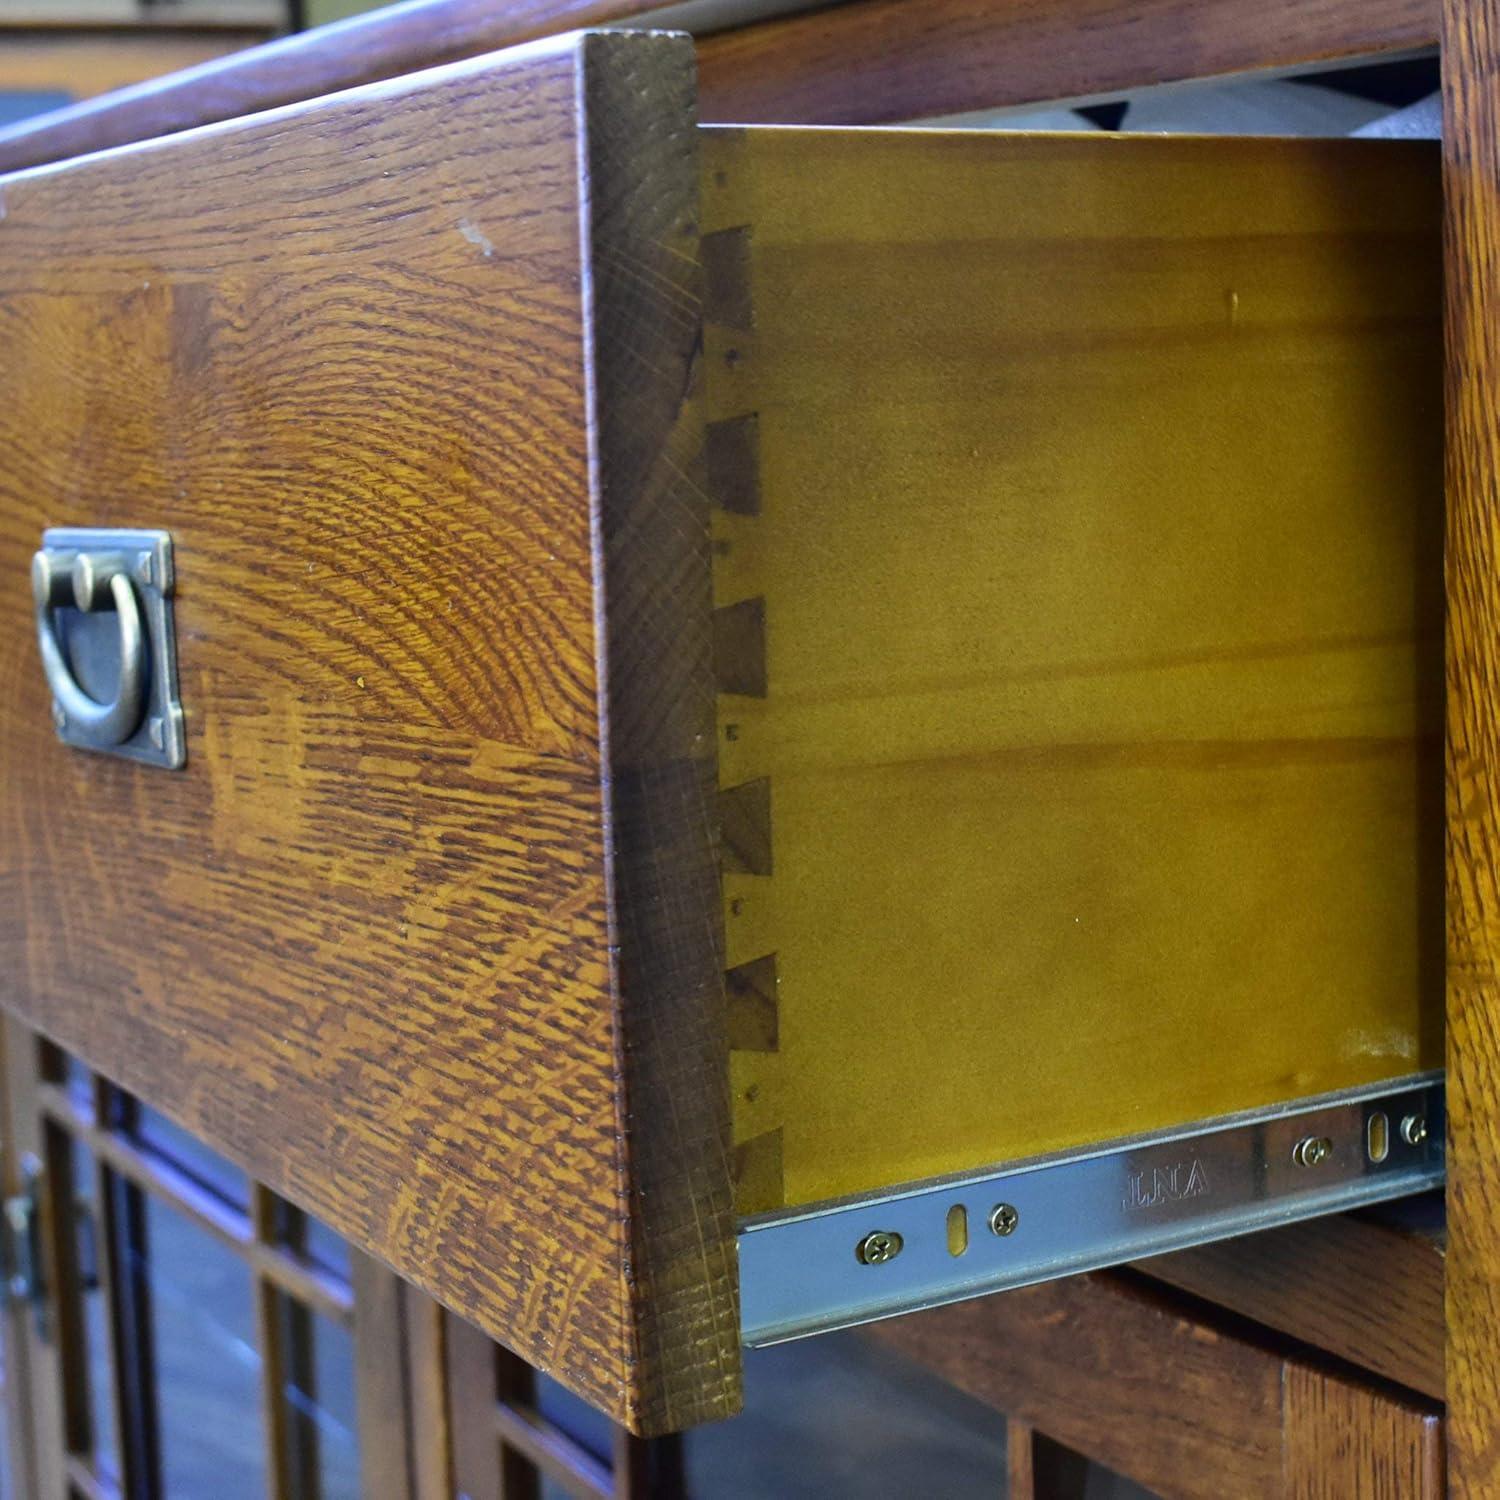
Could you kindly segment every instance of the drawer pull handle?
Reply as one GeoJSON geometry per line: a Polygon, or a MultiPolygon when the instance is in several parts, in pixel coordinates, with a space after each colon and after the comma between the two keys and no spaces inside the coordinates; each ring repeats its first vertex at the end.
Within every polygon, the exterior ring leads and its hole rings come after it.
{"type": "Polygon", "coordinates": [[[172,538],[164,529],[67,527],[47,529],[31,566],[38,641],[44,672],[53,696],[53,716],[60,739],[67,744],[167,769],[180,769],[186,762],[185,717],[178,693],[174,605],[175,571],[172,538]],[[95,695],[112,691],[110,702],[95,695]]]}
{"type": "Polygon", "coordinates": [[[54,553],[43,549],[33,557],[32,578],[38,640],[44,670],[59,713],[75,740],[99,748],[117,746],[129,738],[140,724],[144,710],[146,682],[145,640],[141,613],[125,559],[118,555],[54,553]],[[116,696],[105,704],[94,699],[79,686],[53,623],[53,609],[70,604],[85,613],[112,608],[117,617],[120,671],[116,696]]]}

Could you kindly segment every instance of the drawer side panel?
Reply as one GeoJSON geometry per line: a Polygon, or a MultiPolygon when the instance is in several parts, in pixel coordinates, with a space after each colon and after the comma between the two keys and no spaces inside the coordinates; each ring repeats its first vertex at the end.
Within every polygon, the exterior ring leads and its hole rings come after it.
{"type": "Polygon", "coordinates": [[[1440,180],[1428,143],[750,128],[706,130],[707,303],[709,452],[735,480],[715,518],[728,958],[735,1033],[732,1074],[741,1212],[802,1206],[1401,1077],[1442,1064],[1441,813],[1442,545],[1440,180]]]}

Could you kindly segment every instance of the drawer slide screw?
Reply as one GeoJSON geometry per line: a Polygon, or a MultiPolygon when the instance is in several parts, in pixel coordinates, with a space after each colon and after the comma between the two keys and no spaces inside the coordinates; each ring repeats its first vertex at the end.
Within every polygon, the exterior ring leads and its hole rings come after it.
{"type": "Polygon", "coordinates": [[[1334,1148],[1333,1141],[1325,1136],[1308,1136],[1299,1141],[1294,1148],[1292,1154],[1294,1163],[1301,1167],[1317,1167],[1332,1155],[1334,1148]]]}
{"type": "Polygon", "coordinates": [[[1019,1212],[1012,1204],[1002,1202],[993,1208],[988,1221],[990,1229],[996,1236],[1007,1237],[1015,1231],[1019,1222],[1019,1212]]]}
{"type": "Polygon", "coordinates": [[[899,1254],[903,1246],[903,1239],[897,1232],[875,1231],[864,1236],[856,1247],[856,1256],[860,1263],[873,1266],[889,1262],[899,1254]]]}

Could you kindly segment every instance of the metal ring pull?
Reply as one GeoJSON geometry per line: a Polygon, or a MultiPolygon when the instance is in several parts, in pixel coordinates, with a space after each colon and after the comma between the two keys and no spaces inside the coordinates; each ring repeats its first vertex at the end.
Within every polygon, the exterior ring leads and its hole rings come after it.
{"type": "Polygon", "coordinates": [[[124,556],[80,552],[71,554],[45,551],[35,553],[31,569],[39,649],[47,681],[74,739],[96,747],[116,746],[128,739],[140,725],[144,711],[147,682],[145,642],[141,613],[124,556]],[[84,612],[112,608],[118,619],[120,674],[114,701],[101,704],[79,686],[54,626],[51,610],[69,604],[84,612]]]}

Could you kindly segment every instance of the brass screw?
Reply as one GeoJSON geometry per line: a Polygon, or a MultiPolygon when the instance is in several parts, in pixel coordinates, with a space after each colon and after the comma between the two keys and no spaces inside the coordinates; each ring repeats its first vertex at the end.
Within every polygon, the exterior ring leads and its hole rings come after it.
{"type": "Polygon", "coordinates": [[[1425,1115],[1412,1114],[1405,1117],[1401,1124],[1400,1131],[1403,1141],[1410,1146],[1418,1146],[1427,1140],[1428,1130],[1425,1115]]]}
{"type": "Polygon", "coordinates": [[[879,1265],[892,1261],[900,1252],[904,1242],[898,1233],[883,1231],[875,1231],[866,1235],[856,1246],[856,1256],[860,1263],[867,1265],[879,1265]]]}
{"type": "Polygon", "coordinates": [[[1310,1136],[1299,1141],[1292,1151],[1293,1159],[1296,1164],[1303,1167],[1315,1167],[1331,1156],[1334,1148],[1332,1140],[1327,1137],[1310,1136]]]}
{"type": "Polygon", "coordinates": [[[994,1207],[989,1217],[989,1227],[994,1234],[1000,1237],[1007,1237],[1016,1230],[1019,1220],[1019,1212],[1012,1204],[1002,1202],[994,1207]]]}

